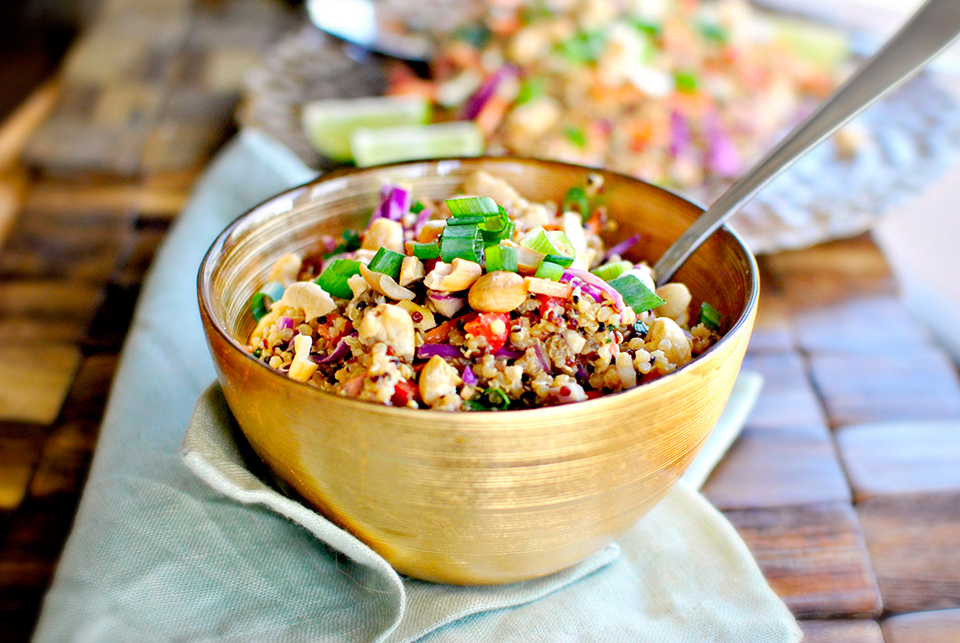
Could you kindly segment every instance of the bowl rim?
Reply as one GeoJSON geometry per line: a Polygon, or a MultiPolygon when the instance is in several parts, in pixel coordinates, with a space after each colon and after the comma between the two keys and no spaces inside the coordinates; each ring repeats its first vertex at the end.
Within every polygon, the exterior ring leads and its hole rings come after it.
{"type": "MultiPolygon", "coordinates": [[[[630,175],[605,168],[534,157],[481,155],[472,157],[449,157],[403,161],[360,168],[345,166],[323,173],[311,180],[284,190],[267,198],[240,214],[219,233],[204,254],[197,273],[197,291],[201,317],[209,320],[210,325],[232,350],[255,365],[266,370],[271,376],[348,405],[357,404],[360,410],[420,414],[424,412],[450,413],[431,409],[415,409],[382,404],[378,402],[343,396],[289,378],[255,358],[227,330],[213,312],[210,303],[210,283],[204,278],[210,273],[215,259],[221,256],[227,239],[246,221],[264,210],[272,203],[288,201],[296,195],[319,184],[357,174],[383,171],[392,168],[419,165],[439,165],[452,162],[459,166],[488,162],[517,163],[527,165],[551,166],[586,171],[597,171],[633,182],[639,182],[689,204],[702,212],[706,209],[695,201],[672,189],[659,186],[630,175]]],[[[584,405],[593,406],[613,397],[641,394],[663,386],[689,367],[703,361],[732,339],[745,325],[758,304],[760,287],[759,268],[755,256],[737,232],[725,223],[714,234],[721,231],[729,235],[744,255],[750,277],[749,290],[742,313],[721,339],[703,353],[686,364],[654,380],[632,388],[573,403],[522,409],[496,410],[497,417],[523,413],[526,417],[532,413],[546,414],[575,405],[580,408],[584,405]]],[[[484,413],[470,412],[465,415],[487,417],[484,413]]],[[[270,216],[280,216],[282,212],[270,216]]]]}

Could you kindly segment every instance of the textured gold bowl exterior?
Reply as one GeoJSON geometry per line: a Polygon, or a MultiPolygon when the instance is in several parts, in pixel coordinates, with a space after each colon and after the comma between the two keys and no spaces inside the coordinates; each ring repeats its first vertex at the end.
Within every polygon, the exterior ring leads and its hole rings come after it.
{"type": "MultiPolygon", "coordinates": [[[[205,330],[226,399],[248,441],[266,464],[316,508],[381,554],[401,573],[424,580],[460,584],[508,583],[539,577],[568,567],[624,534],[671,489],[700,448],[721,413],[740,367],[754,321],[759,286],[755,261],[736,236],[723,229],[691,258],[676,277],[690,286],[695,302],[707,299],[724,314],[727,328],[723,339],[706,354],[674,373],[626,392],[574,404],[525,411],[458,413],[393,408],[336,396],[279,375],[239,350],[240,343],[253,326],[243,311],[275,258],[284,252],[317,249],[320,235],[362,225],[361,213],[374,207],[382,181],[407,181],[436,199],[451,194],[470,171],[483,168],[512,182],[528,199],[560,201],[568,187],[584,180],[587,169],[555,162],[494,158],[418,162],[333,174],[269,200],[234,222],[213,245],[199,272],[199,297],[205,330]]],[[[618,174],[604,172],[608,210],[621,224],[618,238],[640,231],[644,251],[656,258],[702,210],[671,193],[618,174]]]]}

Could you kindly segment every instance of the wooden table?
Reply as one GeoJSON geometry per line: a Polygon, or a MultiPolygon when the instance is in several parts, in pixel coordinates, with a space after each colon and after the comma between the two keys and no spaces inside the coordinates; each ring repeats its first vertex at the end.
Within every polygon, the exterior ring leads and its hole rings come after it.
{"type": "MultiPolygon", "coordinates": [[[[740,438],[706,484],[704,492],[739,530],[775,590],[800,620],[808,641],[854,643],[960,641],[960,386],[956,366],[903,307],[886,261],[869,235],[761,259],[763,291],[758,322],[744,366],[767,378],[760,400],[740,438]],[[904,421],[924,424],[869,425],[904,421]]],[[[23,133],[42,123],[59,94],[55,85],[44,88],[0,133],[0,331],[0,639],[10,641],[27,640],[72,520],[94,448],[111,381],[143,276],[168,226],[185,201],[203,164],[171,160],[172,147],[161,138],[138,132],[139,150],[134,172],[89,173],[64,164],[55,172],[29,172],[12,160],[25,144],[23,133]]],[[[229,112],[202,111],[209,142],[212,127],[229,128],[229,112]]],[[[76,116],[76,94],[67,91],[52,119],[76,116]]],[[[101,145],[86,152],[104,154],[112,148],[101,145]]],[[[108,136],[135,136],[121,127],[108,136]]],[[[199,89],[192,105],[205,104],[199,89]]],[[[121,157],[100,159],[105,166],[121,157]]],[[[128,155],[133,146],[114,149],[128,155]]]]}

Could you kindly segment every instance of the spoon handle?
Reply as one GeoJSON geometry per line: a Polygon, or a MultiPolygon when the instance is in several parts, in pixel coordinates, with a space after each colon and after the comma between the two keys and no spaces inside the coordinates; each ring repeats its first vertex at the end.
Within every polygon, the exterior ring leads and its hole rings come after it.
{"type": "Polygon", "coordinates": [[[742,177],[738,180],[670,246],[654,267],[658,286],[667,283],[684,261],[733,214],[737,211],[770,181],[847,122],[893,89],[905,82],[960,35],[960,0],[928,0],[890,40],[813,113],[782,140],[742,177]]]}

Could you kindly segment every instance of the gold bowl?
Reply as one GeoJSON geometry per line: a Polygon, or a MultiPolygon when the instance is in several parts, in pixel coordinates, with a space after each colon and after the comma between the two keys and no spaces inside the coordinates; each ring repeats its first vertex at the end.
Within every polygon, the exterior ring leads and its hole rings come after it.
{"type": "MultiPolygon", "coordinates": [[[[560,202],[569,187],[583,182],[590,169],[562,163],[527,159],[482,158],[414,162],[332,173],[274,197],[241,216],[217,238],[202,263],[198,278],[199,303],[206,335],[226,400],[246,438],[263,461],[317,510],[377,551],[400,573],[428,581],[459,584],[501,584],[531,579],[564,569],[619,538],[667,494],[699,450],[720,415],[740,368],[756,313],[759,285],[756,261],[737,236],[724,227],[679,270],[676,279],[689,285],[695,303],[707,300],[724,315],[723,338],[706,353],[677,371],[628,391],[573,404],[518,411],[453,413],[390,407],[338,396],[279,375],[240,348],[254,326],[246,307],[277,257],[288,252],[308,253],[321,247],[321,236],[363,226],[384,182],[412,183],[415,193],[437,199],[453,194],[467,175],[480,168],[509,181],[529,200],[560,202]]],[[[609,214],[619,222],[619,239],[638,231],[646,258],[656,259],[703,210],[673,193],[619,174],[602,171],[609,214]]]]}

